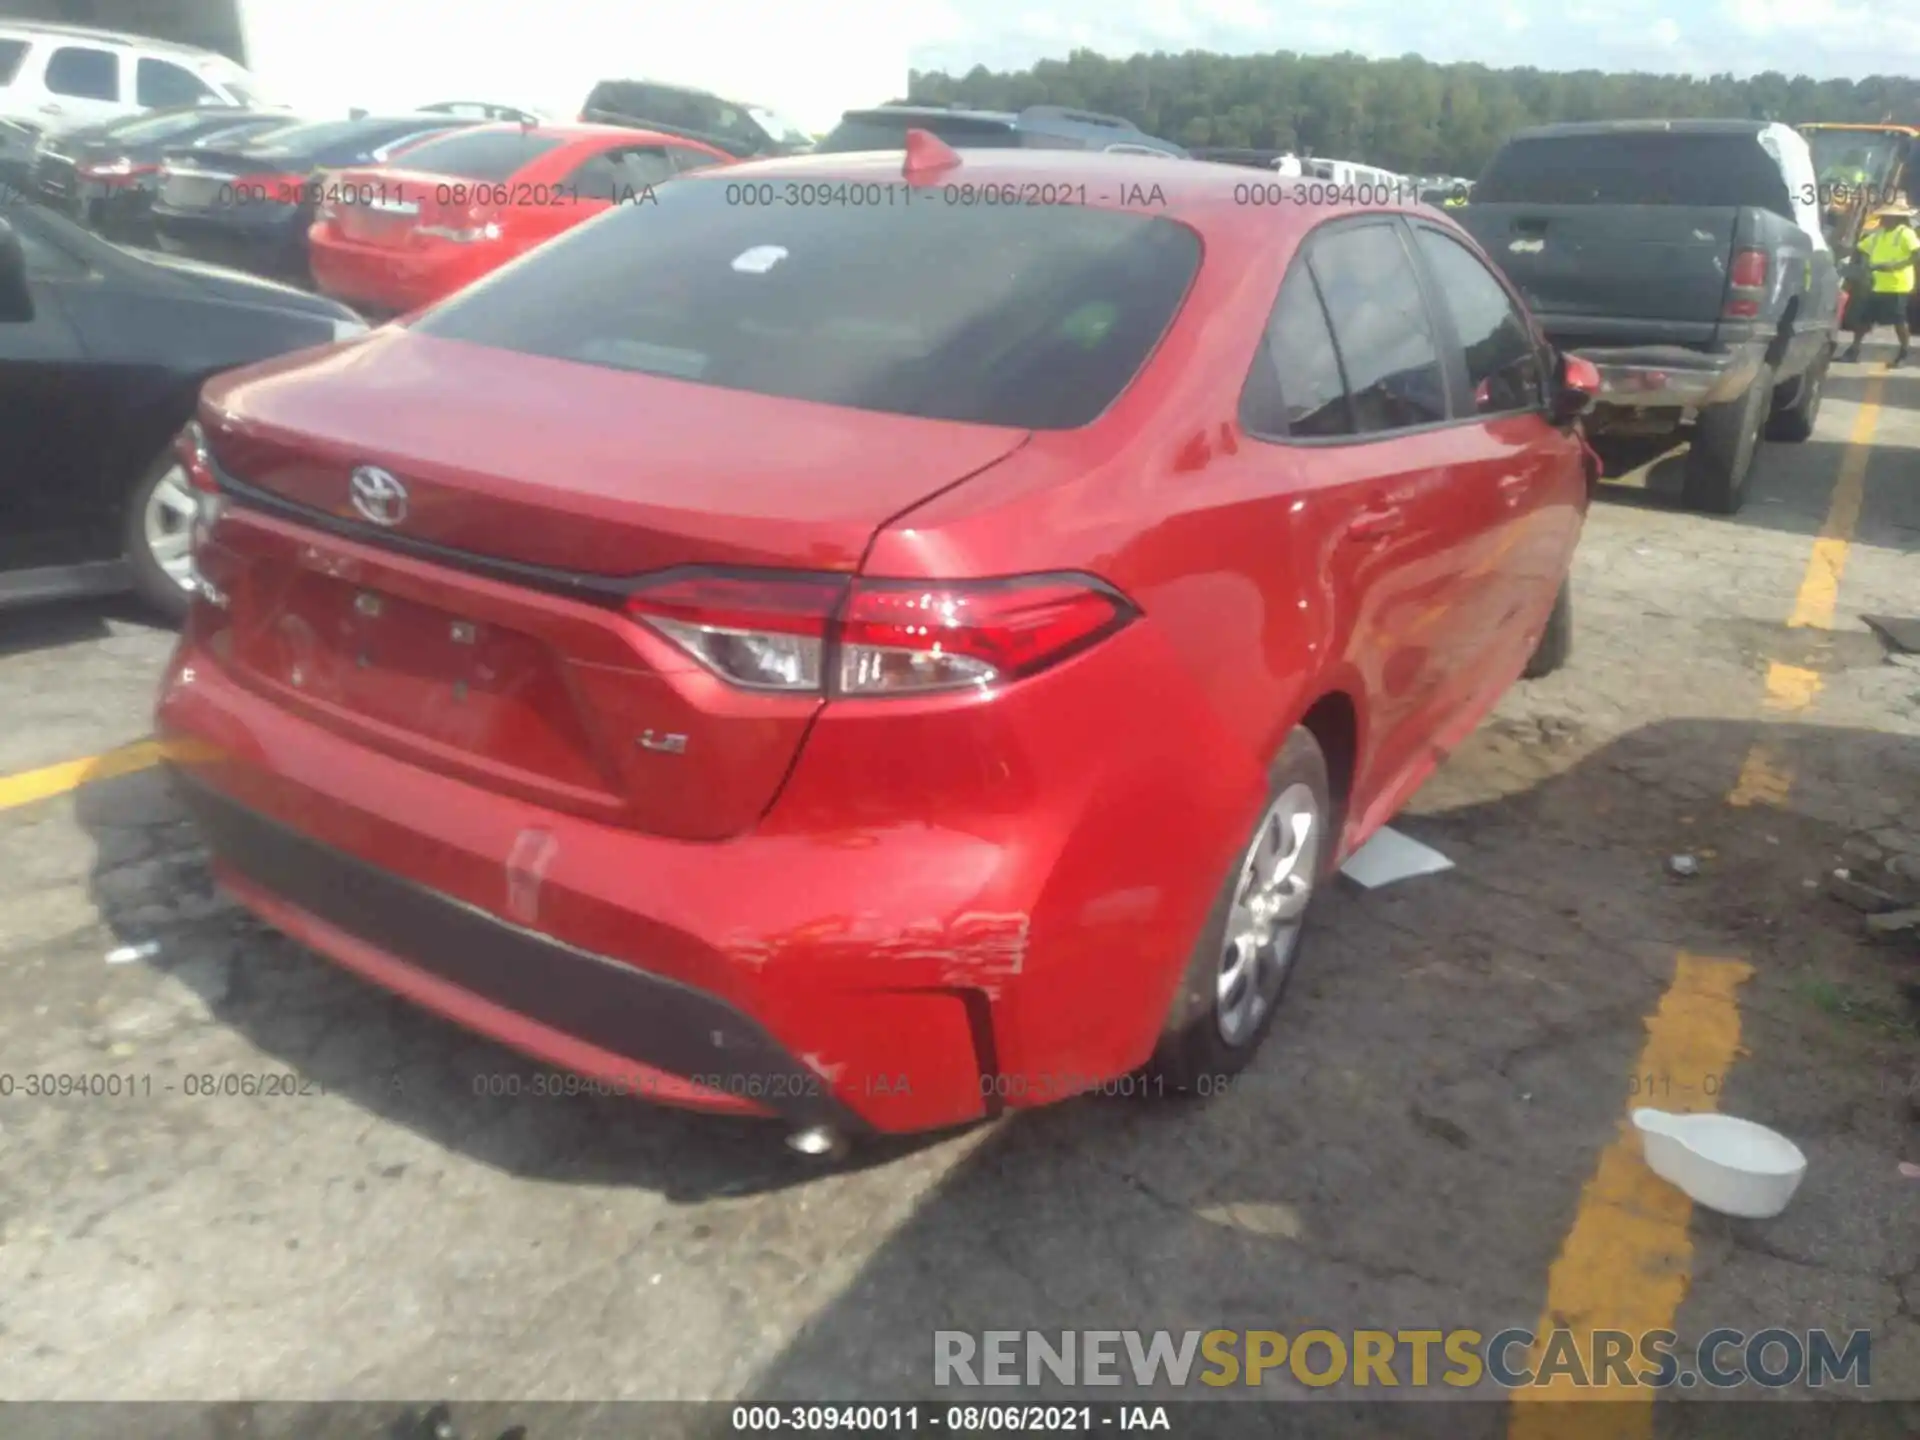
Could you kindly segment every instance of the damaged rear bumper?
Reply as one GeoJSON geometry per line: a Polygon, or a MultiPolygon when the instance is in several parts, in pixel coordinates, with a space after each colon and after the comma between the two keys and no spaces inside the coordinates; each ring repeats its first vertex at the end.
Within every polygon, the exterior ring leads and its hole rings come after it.
{"type": "Polygon", "coordinates": [[[1192,713],[1192,770],[1172,764],[1153,715],[1129,716],[1122,699],[1142,682],[1173,687],[1175,663],[1145,626],[1089,657],[1073,685],[1041,677],[992,713],[1013,728],[982,747],[980,716],[950,704],[820,725],[775,809],[753,833],[725,842],[684,842],[549,810],[370,749],[277,705],[230,672],[191,616],[162,685],[155,724],[226,889],[273,926],[340,964],[460,1024],[614,1093],[685,1107],[779,1117],[795,1125],[901,1133],[943,1128],[1099,1088],[1145,1061],[1227,858],[1209,852],[1259,797],[1260,770],[1222,764],[1231,742],[1192,713]],[[1018,735],[1026,705],[1063,722],[1018,735]],[[1085,742],[1103,716],[1109,744],[1085,742]]]}

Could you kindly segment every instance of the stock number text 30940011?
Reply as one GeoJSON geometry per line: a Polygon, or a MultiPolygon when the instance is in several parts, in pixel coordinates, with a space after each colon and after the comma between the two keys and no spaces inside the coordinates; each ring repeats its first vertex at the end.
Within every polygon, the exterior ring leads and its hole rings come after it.
{"type": "Polygon", "coordinates": [[[1275,181],[1243,182],[1234,186],[1235,204],[1255,207],[1362,206],[1410,205],[1419,202],[1419,188],[1405,182],[1373,181],[1341,183],[1332,181],[1275,181]]]}

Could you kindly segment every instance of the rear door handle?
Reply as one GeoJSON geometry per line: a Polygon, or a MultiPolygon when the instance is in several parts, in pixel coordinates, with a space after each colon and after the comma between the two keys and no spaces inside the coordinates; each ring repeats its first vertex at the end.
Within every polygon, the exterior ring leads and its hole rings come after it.
{"type": "Polygon", "coordinates": [[[1397,532],[1404,522],[1404,512],[1398,507],[1384,507],[1362,512],[1349,525],[1346,533],[1348,539],[1358,541],[1372,541],[1385,538],[1397,532]]]}

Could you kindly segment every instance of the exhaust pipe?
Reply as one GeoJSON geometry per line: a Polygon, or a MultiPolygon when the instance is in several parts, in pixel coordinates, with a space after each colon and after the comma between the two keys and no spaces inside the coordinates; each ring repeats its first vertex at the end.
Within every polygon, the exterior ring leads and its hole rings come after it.
{"type": "Polygon", "coordinates": [[[850,1146],[846,1138],[829,1127],[816,1125],[793,1132],[786,1137],[785,1144],[796,1153],[814,1158],[836,1158],[847,1153],[850,1146]]]}

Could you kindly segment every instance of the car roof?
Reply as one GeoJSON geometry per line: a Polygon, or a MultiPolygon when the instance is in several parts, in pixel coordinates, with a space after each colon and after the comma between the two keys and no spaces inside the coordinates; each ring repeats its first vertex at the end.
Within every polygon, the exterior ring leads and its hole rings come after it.
{"type": "Polygon", "coordinates": [[[1510,138],[1516,140],[1641,133],[1669,133],[1695,135],[1730,135],[1757,136],[1768,127],[1769,122],[1746,119],[1656,119],[1571,122],[1524,128],[1513,132],[1510,138]]]}
{"type": "MultiPolygon", "coordinates": [[[[1249,197],[1249,186],[1281,185],[1281,181],[1250,176],[1247,167],[1195,160],[1172,164],[1156,156],[1064,149],[959,149],[960,163],[929,178],[928,189],[972,186],[985,204],[1053,203],[1059,192],[1034,192],[1052,198],[1023,201],[1021,187],[1054,185],[1077,199],[1083,186],[1087,206],[1154,214],[1188,223],[1205,234],[1280,234],[1303,231],[1322,220],[1345,214],[1403,213],[1451,225],[1434,210],[1419,205],[1258,203],[1249,197]]],[[[904,184],[901,150],[811,154],[749,161],[720,170],[692,172],[684,181],[703,184],[722,174],[728,183],[747,183],[759,178],[830,179],[899,185],[904,184]]]]}
{"type": "MultiPolygon", "coordinates": [[[[655,131],[639,126],[618,125],[568,121],[552,121],[529,126],[514,121],[484,121],[469,124],[458,130],[460,134],[518,133],[570,143],[609,138],[618,138],[630,143],[696,144],[705,149],[716,148],[699,140],[665,131],[655,131]]],[[[434,119],[442,118],[435,112],[428,112],[424,118],[434,119]]]]}
{"type": "Polygon", "coordinates": [[[941,121],[952,119],[975,124],[998,125],[1012,131],[1083,142],[1091,148],[1111,144],[1132,145],[1183,158],[1189,153],[1173,142],[1144,131],[1122,116],[1064,106],[1040,104],[1028,106],[1017,112],[975,109],[966,105],[892,104],[843,112],[840,123],[867,121],[898,121],[924,118],[936,132],[941,121]]]}
{"type": "Polygon", "coordinates": [[[530,125],[509,121],[484,121],[473,127],[476,132],[493,132],[522,131],[529,134],[575,140],[617,136],[631,139],[635,137],[674,140],[684,138],[668,132],[653,132],[641,126],[597,123],[572,120],[552,120],[530,125]]]}
{"type": "Polygon", "coordinates": [[[597,80],[591,88],[590,93],[608,86],[634,86],[715,100],[738,106],[746,106],[749,102],[728,99],[713,91],[698,87],[650,79],[643,77],[610,77],[597,80]]]}
{"type": "Polygon", "coordinates": [[[906,116],[934,119],[956,116],[993,122],[1002,122],[1011,127],[1018,124],[1020,116],[1019,112],[972,108],[962,105],[882,105],[849,110],[843,113],[842,120],[876,117],[889,118],[906,116]]]}
{"type": "Polygon", "coordinates": [[[89,40],[165,56],[186,57],[202,61],[212,59],[240,68],[230,57],[211,49],[119,31],[50,21],[0,19],[0,35],[89,40]]]}

